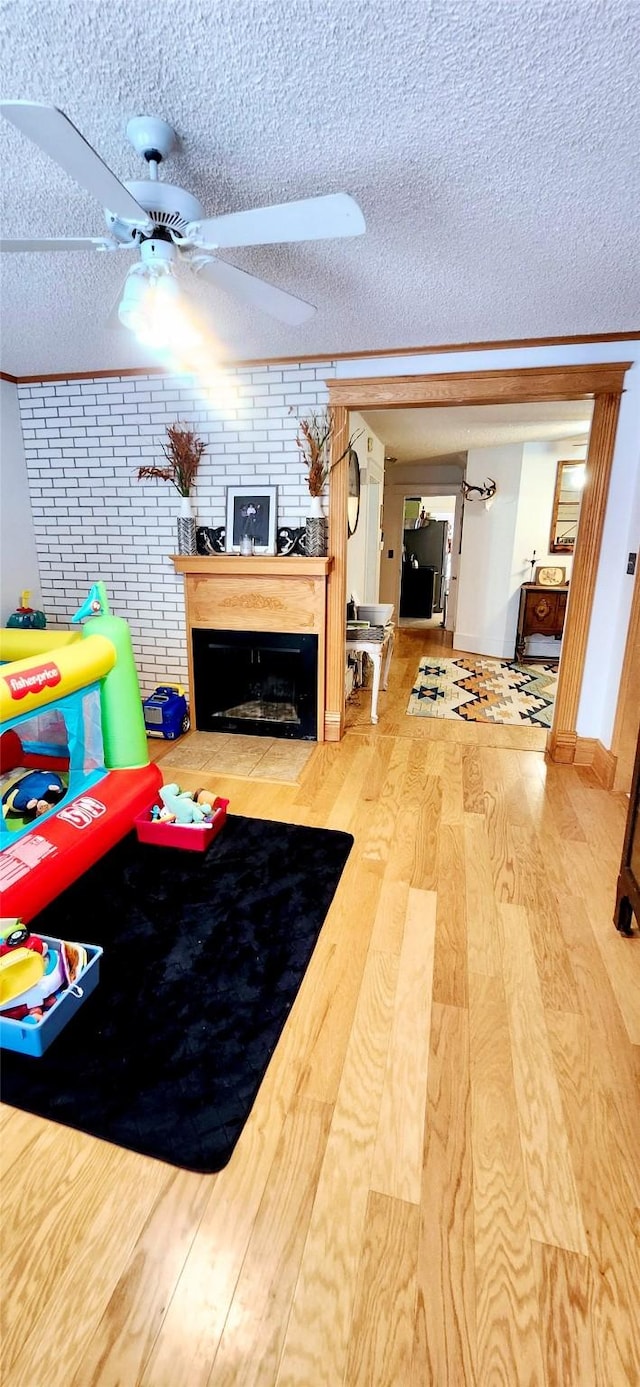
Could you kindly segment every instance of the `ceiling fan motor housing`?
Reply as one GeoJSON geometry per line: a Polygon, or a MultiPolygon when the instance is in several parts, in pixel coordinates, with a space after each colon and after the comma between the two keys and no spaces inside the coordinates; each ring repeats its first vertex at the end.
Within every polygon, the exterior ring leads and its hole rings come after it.
{"type": "MultiPolygon", "coordinates": [[[[126,182],[125,186],[154,223],[154,228],[165,229],[168,234],[173,233],[179,237],[184,237],[189,223],[203,219],[204,210],[201,204],[191,193],[171,184],[152,180],[135,180],[126,182]]],[[[132,240],[137,240],[142,230],[121,219],[105,208],[105,221],[112,235],[123,244],[131,244],[132,240]]]]}
{"type": "Polygon", "coordinates": [[[143,240],[140,246],[140,255],[143,266],[151,267],[155,265],[164,267],[175,261],[179,253],[177,248],[170,238],[166,235],[152,236],[143,240]]]}

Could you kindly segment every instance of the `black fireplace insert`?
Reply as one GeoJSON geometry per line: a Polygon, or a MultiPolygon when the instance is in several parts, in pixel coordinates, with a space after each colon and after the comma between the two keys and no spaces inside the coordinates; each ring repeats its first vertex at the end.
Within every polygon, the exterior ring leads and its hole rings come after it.
{"type": "Polygon", "coordinates": [[[305,740],[317,740],[317,698],[318,640],[317,635],[196,629],[192,630],[193,646],[195,721],[198,730],[241,733],[305,740]]]}

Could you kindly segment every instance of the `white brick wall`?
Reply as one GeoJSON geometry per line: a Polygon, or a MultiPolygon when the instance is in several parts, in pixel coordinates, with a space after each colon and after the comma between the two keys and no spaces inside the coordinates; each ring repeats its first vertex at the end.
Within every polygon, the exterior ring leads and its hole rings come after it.
{"type": "Polygon", "coordinates": [[[221,411],[209,405],[193,378],[146,376],[20,385],[18,391],[44,607],[50,625],[66,627],[94,580],[105,581],[113,611],[129,621],[143,695],[149,694],[159,682],[187,682],[183,581],[167,557],[177,549],[178,494],[168,482],[137,482],[137,469],[144,463],[163,463],[161,447],[167,425],[178,419],[190,422],[207,445],[192,498],[198,524],[214,526],[225,524],[226,487],[266,483],[278,486],[278,525],[302,525],[309,506],[304,470],[295,442],[296,422],[288,406],[302,414],[327,402],[326,379],[335,374],[334,363],[247,367],[227,372],[235,394],[235,406],[221,411]]]}

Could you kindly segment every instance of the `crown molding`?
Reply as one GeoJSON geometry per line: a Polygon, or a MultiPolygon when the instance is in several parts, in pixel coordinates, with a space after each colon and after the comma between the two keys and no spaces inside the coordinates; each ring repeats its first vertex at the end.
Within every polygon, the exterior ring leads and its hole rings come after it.
{"type": "MultiPolygon", "coordinates": [[[[491,340],[469,343],[452,343],[397,347],[387,349],[357,350],[346,352],[317,352],[313,354],[240,359],[230,358],[220,362],[221,367],[237,369],[314,363],[323,364],[337,361],[393,358],[394,357],[521,349],[548,346],[583,345],[610,342],[640,340],[640,330],[633,331],[515,339],[491,340]]],[[[59,381],[86,380],[120,377],[135,377],[153,375],[172,376],[177,373],[161,366],[140,366],[136,367],[15,376],[0,371],[1,377],[17,384],[41,384],[59,381]]]]}

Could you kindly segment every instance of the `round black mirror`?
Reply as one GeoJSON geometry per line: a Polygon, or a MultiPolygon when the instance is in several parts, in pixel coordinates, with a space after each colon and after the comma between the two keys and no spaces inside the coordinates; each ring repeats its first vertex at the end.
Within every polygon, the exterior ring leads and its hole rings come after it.
{"type": "Polygon", "coordinates": [[[348,454],[348,497],[347,504],[348,536],[351,537],[355,532],[358,522],[360,503],[360,467],[357,452],[351,447],[348,454]]]}

